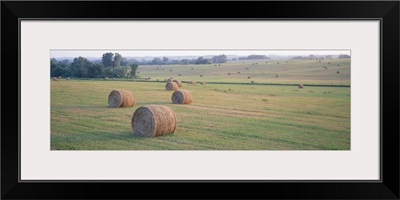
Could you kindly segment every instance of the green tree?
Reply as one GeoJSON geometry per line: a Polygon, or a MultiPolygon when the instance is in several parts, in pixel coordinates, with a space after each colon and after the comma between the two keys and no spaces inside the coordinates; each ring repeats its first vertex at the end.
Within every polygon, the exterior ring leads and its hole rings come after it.
{"type": "Polygon", "coordinates": [[[138,67],[138,64],[132,64],[130,65],[131,71],[131,76],[134,77],[136,76],[136,71],[138,67]]]}
{"type": "Polygon", "coordinates": [[[196,61],[195,64],[211,64],[212,63],[211,60],[203,57],[199,57],[196,61]]]}
{"type": "Polygon", "coordinates": [[[226,55],[222,54],[223,55],[213,56],[212,58],[212,62],[215,63],[223,63],[227,62],[227,58],[226,55]]]}
{"type": "Polygon", "coordinates": [[[154,65],[159,65],[163,64],[163,61],[159,58],[154,58],[151,63],[154,65]]]}
{"type": "Polygon", "coordinates": [[[74,59],[71,65],[71,72],[75,77],[79,77],[84,78],[82,77],[87,77],[88,73],[88,69],[92,63],[90,61],[83,57],[77,57],[79,58],[74,58],[74,59]]]}
{"type": "Polygon", "coordinates": [[[122,59],[122,55],[118,53],[115,53],[114,60],[114,67],[120,67],[121,65],[120,64],[122,59]]]}
{"type": "Polygon", "coordinates": [[[110,52],[106,53],[104,53],[102,57],[102,64],[106,67],[112,67],[113,65],[113,58],[114,54],[110,52]]]}

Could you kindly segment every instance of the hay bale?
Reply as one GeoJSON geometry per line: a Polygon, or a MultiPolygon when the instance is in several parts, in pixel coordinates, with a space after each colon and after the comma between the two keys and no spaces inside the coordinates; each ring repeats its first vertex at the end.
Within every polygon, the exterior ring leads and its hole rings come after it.
{"type": "Polygon", "coordinates": [[[276,75],[276,78],[280,76],[278,75],[276,75]]]}
{"type": "Polygon", "coordinates": [[[156,79],[157,82],[159,82],[159,79],[156,79]]]}
{"type": "Polygon", "coordinates": [[[171,68],[170,71],[173,71],[171,68]]]}
{"type": "Polygon", "coordinates": [[[196,82],[197,81],[190,81],[190,84],[194,84],[195,86],[196,82]]]}
{"type": "Polygon", "coordinates": [[[249,68],[246,68],[246,70],[249,70],[249,68]]]}
{"type": "Polygon", "coordinates": [[[57,81],[59,80],[55,77],[52,77],[53,81],[57,81]]]}
{"type": "Polygon", "coordinates": [[[251,77],[249,76],[246,78],[251,79],[251,77]]]}
{"type": "Polygon", "coordinates": [[[113,78],[113,80],[116,80],[116,78],[113,78]]]}
{"type": "Polygon", "coordinates": [[[256,81],[251,81],[251,84],[254,84],[255,82],[256,81]]]}
{"type": "Polygon", "coordinates": [[[186,90],[176,90],[172,95],[171,99],[173,104],[188,104],[192,103],[192,95],[190,91],[186,90]]]}
{"type": "Polygon", "coordinates": [[[151,77],[146,78],[149,80],[151,80],[151,77]]]}
{"type": "Polygon", "coordinates": [[[328,64],[331,64],[329,61],[328,64]]]}
{"type": "Polygon", "coordinates": [[[140,71],[135,72],[138,74],[140,74],[140,71]]]}
{"type": "Polygon", "coordinates": [[[178,74],[178,76],[182,76],[182,74],[178,74]]]}
{"type": "Polygon", "coordinates": [[[338,74],[341,72],[337,71],[337,75],[338,74]]]}
{"type": "Polygon", "coordinates": [[[121,90],[114,90],[110,93],[108,97],[108,101],[109,107],[117,108],[124,107],[133,107],[135,100],[131,92],[127,90],[119,89],[121,90]]]}
{"type": "Polygon", "coordinates": [[[203,77],[203,75],[200,75],[200,77],[203,77]]]}
{"type": "Polygon", "coordinates": [[[104,80],[108,80],[108,77],[105,77],[104,80]]]}
{"type": "Polygon", "coordinates": [[[305,87],[301,84],[299,84],[298,87],[299,89],[303,89],[305,87]]]}
{"type": "Polygon", "coordinates": [[[191,70],[194,70],[194,68],[191,68],[191,70]]]}
{"type": "Polygon", "coordinates": [[[173,80],[173,82],[174,82],[179,86],[177,87],[182,87],[182,82],[179,80],[173,80]]]}
{"type": "Polygon", "coordinates": [[[336,65],[339,66],[340,66],[340,64],[336,65]]]}
{"type": "Polygon", "coordinates": [[[276,63],[279,64],[279,62],[276,63]]]}
{"type": "Polygon", "coordinates": [[[170,78],[166,80],[168,81],[166,82],[172,82],[174,80],[170,78]]]}
{"type": "Polygon", "coordinates": [[[240,71],[238,71],[238,74],[240,74],[240,71]]]}
{"type": "Polygon", "coordinates": [[[164,71],[164,68],[161,69],[164,71]]]}
{"type": "Polygon", "coordinates": [[[175,132],[177,125],[177,120],[176,115],[169,107],[160,105],[149,105],[147,106],[143,106],[136,109],[133,115],[131,122],[133,134],[140,136],[151,137],[155,137],[175,132]]]}
{"type": "Polygon", "coordinates": [[[175,82],[168,82],[165,87],[167,91],[174,91],[178,89],[178,84],[175,82]]]}
{"type": "Polygon", "coordinates": [[[206,85],[206,83],[207,82],[203,81],[199,83],[202,85],[206,85]]]}
{"type": "Polygon", "coordinates": [[[67,77],[67,80],[70,80],[70,77],[67,77]]]}
{"type": "Polygon", "coordinates": [[[62,79],[62,76],[59,76],[58,79],[62,79]]]}
{"type": "Polygon", "coordinates": [[[228,73],[228,75],[231,75],[231,73],[228,73]]]}

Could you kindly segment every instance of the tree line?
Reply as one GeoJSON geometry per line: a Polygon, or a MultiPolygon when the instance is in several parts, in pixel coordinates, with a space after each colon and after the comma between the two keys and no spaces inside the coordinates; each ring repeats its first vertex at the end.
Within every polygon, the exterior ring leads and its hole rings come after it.
{"type": "Polygon", "coordinates": [[[81,57],[74,58],[72,62],[69,60],[62,60],[60,61],[54,58],[50,59],[51,76],[54,77],[62,76],[66,77],[89,78],[116,77],[114,78],[128,78],[136,76],[136,70],[138,67],[138,63],[129,63],[123,58],[121,54],[104,53],[100,62],[92,62],[85,58],[81,57]]]}

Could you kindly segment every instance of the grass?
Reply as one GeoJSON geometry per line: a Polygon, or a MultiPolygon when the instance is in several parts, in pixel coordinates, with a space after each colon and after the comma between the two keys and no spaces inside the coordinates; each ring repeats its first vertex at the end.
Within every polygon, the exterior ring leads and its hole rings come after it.
{"type": "MultiPolygon", "coordinates": [[[[350,150],[350,87],[324,87],[310,86],[300,90],[295,86],[244,84],[222,84],[192,85],[184,84],[183,88],[192,91],[193,97],[193,103],[189,105],[176,105],[171,103],[172,91],[165,91],[165,82],[146,82],[85,80],[51,81],[51,150],[58,150],[350,150]],[[178,120],[178,126],[175,134],[154,138],[143,138],[132,135],[131,118],[135,109],[141,106],[150,104],[166,105],[176,112],[178,120]],[[136,102],[133,108],[107,108],[107,101],[108,95],[112,90],[121,88],[129,90],[134,94],[136,102]]],[[[350,81],[338,78],[331,81],[340,84],[346,84],[350,81]]],[[[229,77],[228,81],[238,81],[229,77]]],[[[146,70],[141,70],[141,74],[145,74],[146,70]]]]}

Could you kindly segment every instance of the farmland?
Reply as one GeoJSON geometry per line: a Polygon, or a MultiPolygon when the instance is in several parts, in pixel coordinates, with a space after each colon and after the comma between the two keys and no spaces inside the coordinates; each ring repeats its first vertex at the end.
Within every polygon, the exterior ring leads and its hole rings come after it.
{"type": "Polygon", "coordinates": [[[100,79],[51,81],[51,150],[58,150],[350,150],[350,59],[334,59],[321,62],[310,60],[268,61],[240,61],[225,63],[219,65],[187,65],[139,66],[139,78],[133,80],[104,80],[100,79]],[[176,113],[178,125],[174,134],[153,138],[139,137],[132,134],[131,120],[133,113],[138,107],[151,104],[166,105],[176,113]],[[197,85],[184,84],[182,89],[190,90],[193,95],[193,103],[186,105],[171,104],[172,91],[166,91],[164,79],[170,77],[185,81],[206,81],[207,85],[197,85]],[[108,94],[115,89],[125,89],[132,92],[136,100],[134,108],[109,108],[107,104],[108,94]],[[305,84],[303,90],[292,84],[305,84]],[[150,81],[144,81],[143,77],[151,77],[150,81]]]}

